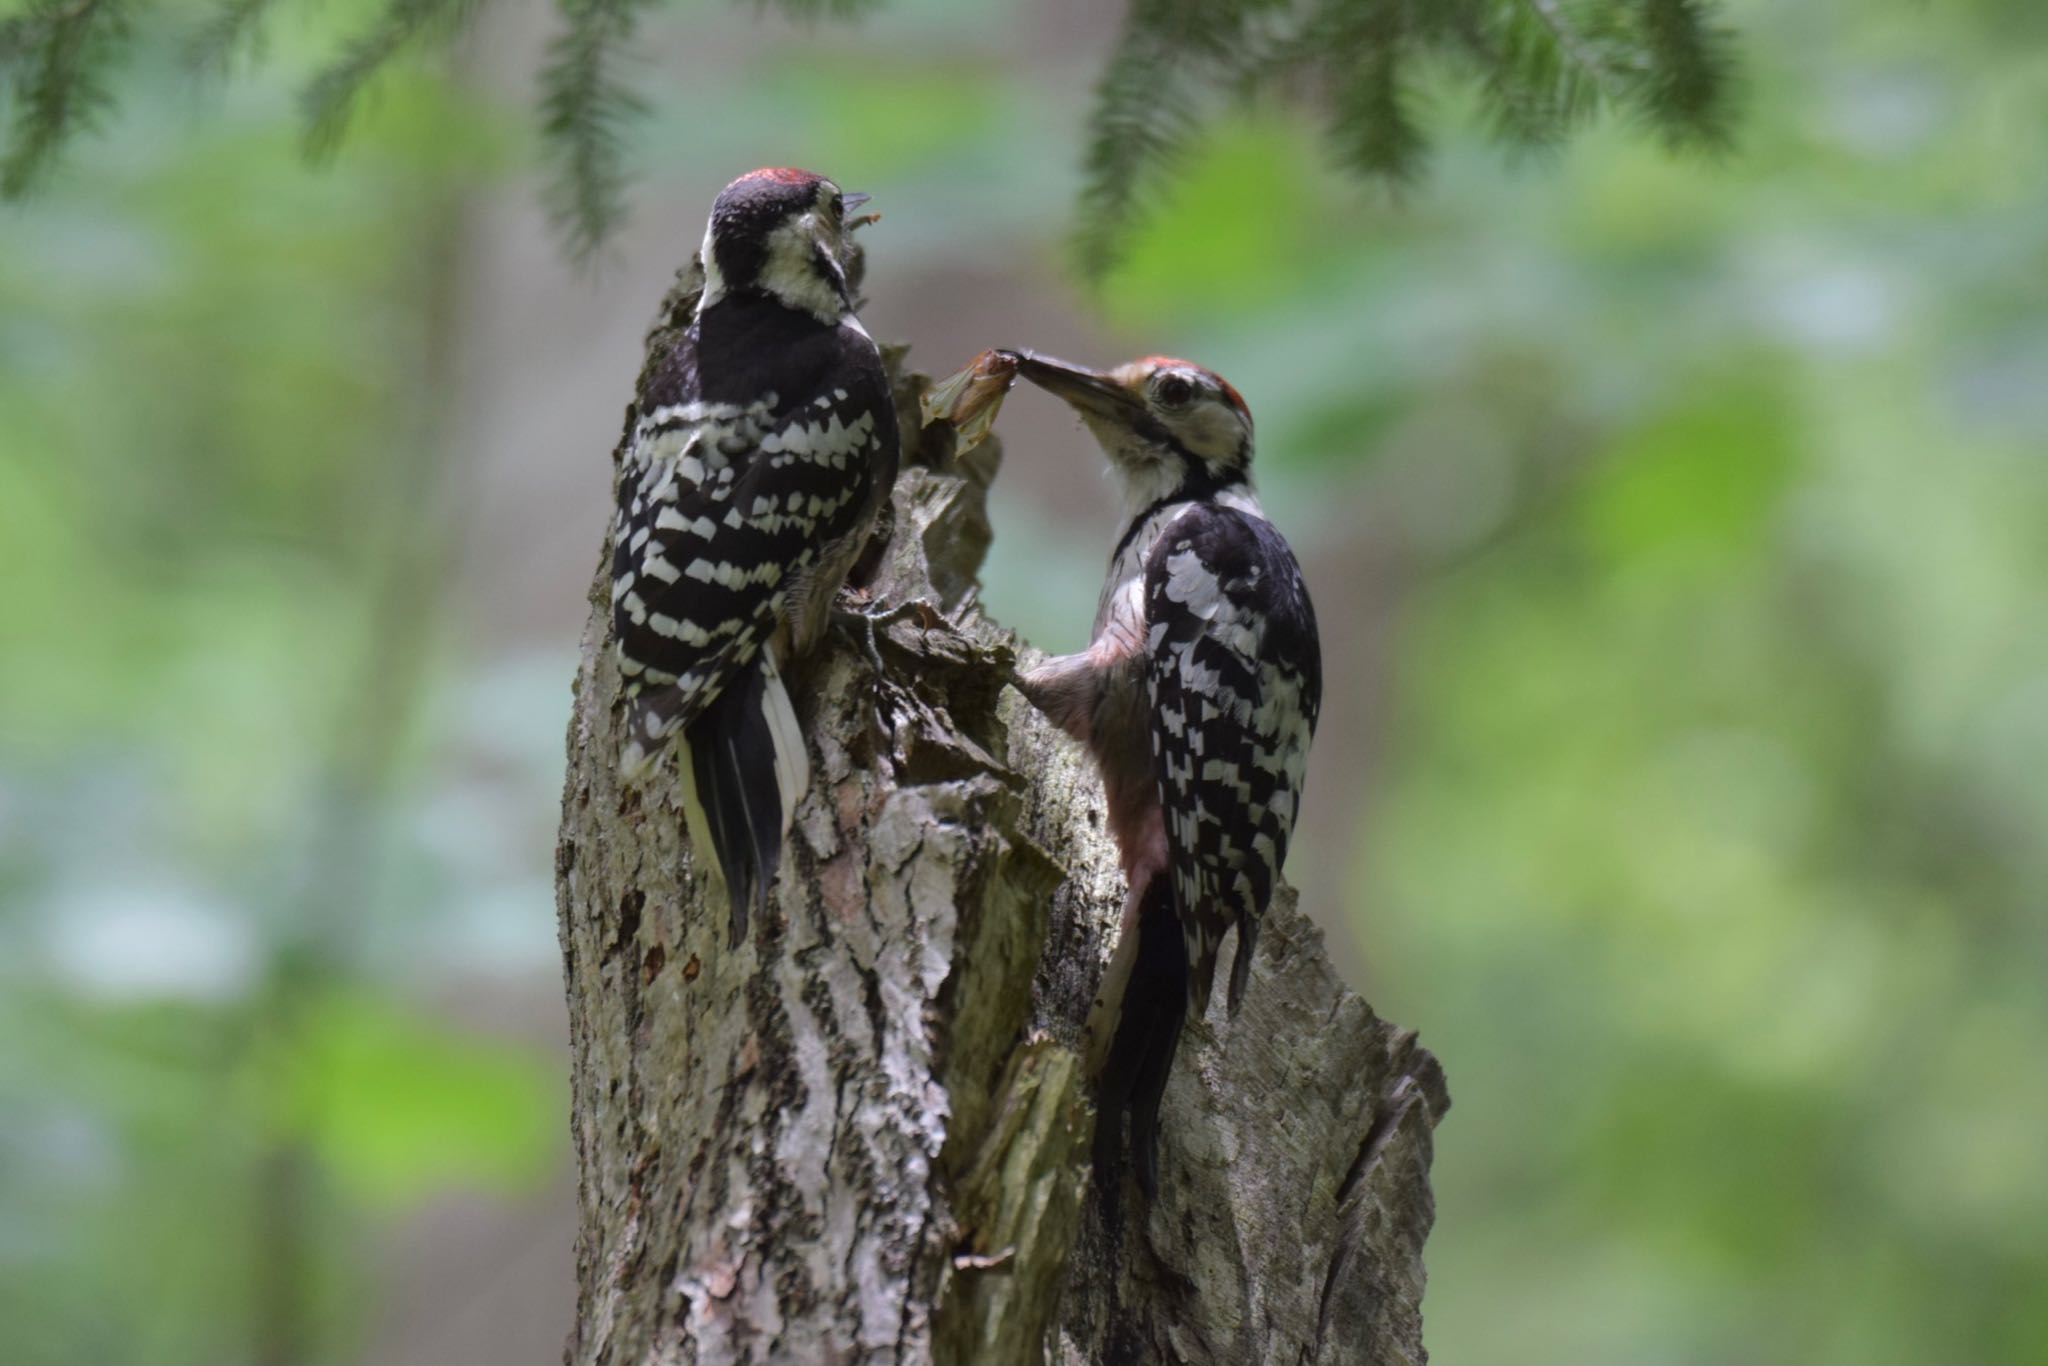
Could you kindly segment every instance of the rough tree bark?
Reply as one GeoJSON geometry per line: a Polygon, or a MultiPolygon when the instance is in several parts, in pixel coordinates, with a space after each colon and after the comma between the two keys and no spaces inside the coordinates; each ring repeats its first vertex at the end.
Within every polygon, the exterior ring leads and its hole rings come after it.
{"type": "MultiPolygon", "coordinates": [[[[1343,986],[1289,892],[1269,912],[1242,1015],[1232,1022],[1218,1005],[1188,1033],[1165,1100],[1159,1201],[1127,1188],[1106,1198],[1087,1168],[1093,1115],[1077,1056],[1090,992],[1114,938],[1121,889],[1096,782],[1078,748],[1047,726],[1009,685],[1024,649],[976,606],[975,574],[991,537],[983,500],[999,459],[995,442],[956,462],[949,431],[921,431],[901,353],[890,355],[906,446],[891,534],[871,573],[882,678],[857,644],[834,642],[797,687],[815,768],[767,915],[737,950],[691,856],[670,762],[644,792],[623,789],[616,774],[619,681],[609,647],[608,544],[593,583],[573,717],[556,874],[572,1041],[573,1133],[580,1173],[579,1302],[568,1362],[958,1362],[1419,1363],[1432,1130],[1449,1104],[1437,1061],[1343,986]]],[[[685,271],[648,343],[688,309],[696,276],[685,271]]]]}

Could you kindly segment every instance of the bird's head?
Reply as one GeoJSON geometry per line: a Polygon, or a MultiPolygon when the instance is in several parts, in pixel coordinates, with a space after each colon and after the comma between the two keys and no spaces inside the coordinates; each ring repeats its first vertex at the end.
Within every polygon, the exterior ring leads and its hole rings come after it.
{"type": "Polygon", "coordinates": [[[711,210],[702,253],[706,282],[701,309],[729,296],[750,292],[769,295],[789,307],[832,322],[853,311],[852,290],[848,275],[852,230],[873,217],[850,216],[869,196],[843,192],[830,180],[811,172],[787,168],[764,168],[737,178],[720,193],[711,210]]]}
{"type": "Polygon", "coordinates": [[[1093,432],[1125,486],[1130,501],[1140,506],[1168,496],[1200,496],[1248,481],[1253,448],[1253,422],[1246,403],[1236,389],[1215,373],[1185,360],[1156,356],[1133,361],[1110,371],[1096,371],[1044,356],[1020,353],[1017,373],[1069,403],[1093,432]]]}

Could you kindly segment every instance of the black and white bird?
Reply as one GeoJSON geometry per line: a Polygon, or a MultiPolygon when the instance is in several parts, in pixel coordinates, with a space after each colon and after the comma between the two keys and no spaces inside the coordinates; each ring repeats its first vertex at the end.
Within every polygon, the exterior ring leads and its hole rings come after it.
{"type": "Polygon", "coordinates": [[[1105,784],[1109,821],[1128,883],[1122,935],[1091,1019],[1098,1084],[1097,1167],[1116,1154],[1128,1110],[1136,1175],[1147,1194],[1157,1193],[1157,1115],[1184,1021],[1207,1011],[1221,937],[1234,926],[1238,939],[1228,990],[1233,1015],[1242,1002],[1261,918],[1271,900],[1298,814],[1308,754],[1321,700],[1320,647],[1314,614],[1296,557],[1266,516],[1250,482],[1253,420],[1240,394],[1216,374],[1185,361],[1152,356],[1104,373],[1025,353],[1015,356],[1018,373],[1072,405],[1102,445],[1123,494],[1123,531],[1112,553],[1088,649],[1050,660],[1021,679],[1027,698],[1089,749],[1105,784]]]}
{"type": "Polygon", "coordinates": [[[764,909],[794,810],[810,779],[807,751],[785,679],[821,639],[840,589],[894,484],[899,447],[894,405],[877,346],[858,320],[848,273],[852,212],[864,199],[811,172],[780,168],[755,171],[728,184],[713,205],[701,252],[704,285],[693,312],[656,331],[620,452],[612,577],[613,626],[627,707],[620,766],[628,782],[643,782],[669,744],[675,743],[694,849],[712,849],[730,898],[732,940],[745,938],[750,909],[764,909]]]}

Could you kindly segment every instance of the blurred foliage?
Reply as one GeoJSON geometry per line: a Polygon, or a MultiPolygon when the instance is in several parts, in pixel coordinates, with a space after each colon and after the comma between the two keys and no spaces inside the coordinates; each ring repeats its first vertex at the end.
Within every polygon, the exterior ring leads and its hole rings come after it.
{"type": "MultiPolygon", "coordinates": [[[[1339,164],[1363,177],[1403,181],[1417,174],[1427,143],[1414,109],[1420,85],[1454,70],[1482,93],[1497,137],[1514,145],[1553,145],[1603,104],[1639,117],[1674,143],[1716,143],[1728,124],[1729,44],[1710,14],[1711,0],[1403,0],[1134,0],[1095,94],[1078,240],[1080,265],[1098,280],[1216,107],[1263,89],[1315,97],[1325,110],[1339,164]]],[[[648,111],[627,73],[648,0],[559,0],[561,27],[541,69],[541,129],[555,172],[550,199],[572,254],[585,257],[613,234],[624,213],[629,131],[648,111]]],[[[30,0],[25,13],[0,21],[0,197],[17,197],[38,181],[69,140],[96,127],[119,96],[120,69],[141,5],[137,0],[30,0]]],[[[307,145],[317,157],[333,152],[365,90],[398,58],[465,31],[485,0],[379,0],[304,88],[307,145]]],[[[276,0],[215,0],[202,20],[180,23],[177,44],[203,73],[260,50],[276,0]]],[[[757,0],[798,21],[859,18],[882,0],[757,0]]],[[[823,88],[836,89],[849,74],[834,71],[823,88]]]]}
{"type": "Polygon", "coordinates": [[[369,995],[328,992],[315,1004],[278,1071],[288,1080],[268,1095],[285,1123],[309,1133],[313,1149],[346,1193],[370,1204],[400,1208],[443,1187],[471,1183],[490,1189],[528,1189],[551,1172],[560,1099],[557,1071],[503,1045],[452,1035],[434,1021],[369,995]]]}
{"type": "MultiPolygon", "coordinates": [[[[1302,132],[1283,118],[1241,123],[1196,159],[1107,295],[1131,330],[1185,329],[1189,350],[1232,375],[1259,413],[1269,499],[1328,546],[1367,543],[1400,598],[1385,652],[1398,671],[1355,901],[1379,1007],[1421,1031],[1447,1063],[1457,1104],[1440,1136],[1428,1311],[1433,1358],[1449,1362],[2018,1363],[2048,1356],[2048,992],[2048,633],[2048,49],[2011,40],[2039,11],[1985,4],[1971,13],[1838,2],[1737,17],[1758,55],[1743,157],[1711,170],[1672,164],[1607,133],[1590,134],[1539,177],[1496,175],[1469,138],[1446,150],[1440,181],[1399,210],[1359,210],[1320,185],[1302,132]]],[[[1342,584],[1311,574],[1326,623],[1351,608],[1342,584]]],[[[1344,760],[1319,749],[1315,791],[1344,760]]]]}
{"type": "Polygon", "coordinates": [[[9,1042],[0,1063],[0,1310],[11,1362],[219,1363],[254,1359],[263,1324],[288,1311],[290,1334],[310,1345],[300,1358],[333,1359],[360,1342],[372,1324],[373,1264],[361,1256],[365,1209],[389,1209],[438,1189],[526,1190],[554,1164],[559,1102],[556,1068],[508,1045],[449,1035],[445,1024],[357,994],[323,992],[305,1029],[290,1027],[263,1001],[102,1003],[12,984],[0,1012],[9,1042]]]}
{"type": "Polygon", "coordinates": [[[180,118],[186,77],[171,53],[146,46],[126,77],[128,102],[158,117],[123,121],[27,211],[0,218],[0,580],[0,978],[0,1315],[8,1363],[207,1363],[333,1359],[364,1338],[371,1267],[361,1251],[386,1216],[448,1189],[527,1191],[559,1161],[559,1093],[554,1064],[391,999],[391,960],[436,923],[437,885],[378,886],[366,849],[392,845],[390,794],[426,755],[418,694],[440,665],[395,662],[392,641],[419,634],[434,604],[387,590],[423,520],[440,534],[433,442],[434,300],[446,286],[432,243],[451,240],[457,206],[504,141],[486,112],[424,77],[399,82],[361,130],[362,154],[325,177],[304,175],[296,145],[290,54],[200,122],[180,118]],[[394,916],[417,921],[401,947],[384,927],[394,916]]]}

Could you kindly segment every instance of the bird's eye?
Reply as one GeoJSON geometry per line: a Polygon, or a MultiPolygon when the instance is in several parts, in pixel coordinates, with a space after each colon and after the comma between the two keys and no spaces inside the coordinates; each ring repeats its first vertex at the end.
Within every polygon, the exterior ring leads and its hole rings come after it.
{"type": "Polygon", "coordinates": [[[839,194],[834,194],[829,203],[829,212],[832,219],[837,222],[843,218],[844,210],[844,203],[843,196],[839,194]]]}
{"type": "Polygon", "coordinates": [[[1157,392],[1162,402],[1168,405],[1177,407],[1184,405],[1193,398],[1195,391],[1194,385],[1184,377],[1177,375],[1169,375],[1160,382],[1157,392]]]}

